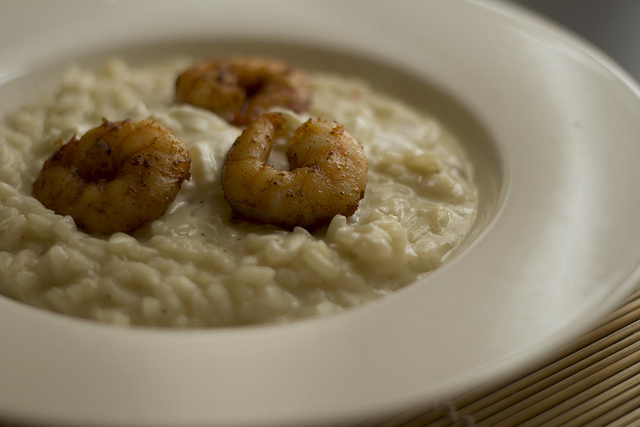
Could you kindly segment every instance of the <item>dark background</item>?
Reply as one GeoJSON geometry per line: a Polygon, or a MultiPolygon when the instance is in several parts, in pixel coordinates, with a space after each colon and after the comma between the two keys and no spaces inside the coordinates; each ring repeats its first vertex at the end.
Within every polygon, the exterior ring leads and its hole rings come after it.
{"type": "Polygon", "coordinates": [[[586,39],[603,51],[635,78],[636,81],[640,81],[640,0],[509,0],[512,2],[546,17],[586,39]]]}

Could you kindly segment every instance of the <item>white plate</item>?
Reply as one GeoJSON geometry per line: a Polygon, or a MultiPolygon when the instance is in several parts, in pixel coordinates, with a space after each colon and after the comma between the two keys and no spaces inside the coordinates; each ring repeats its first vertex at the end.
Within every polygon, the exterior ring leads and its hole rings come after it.
{"type": "Polygon", "coordinates": [[[2,2],[0,13],[0,111],[14,108],[45,88],[60,64],[78,57],[89,63],[109,52],[143,60],[181,49],[202,52],[209,43],[213,52],[223,46],[282,50],[282,54],[319,68],[361,72],[382,88],[425,106],[458,128],[478,167],[483,211],[475,230],[480,234],[461,254],[432,275],[384,299],[332,317],[295,322],[289,325],[187,331],[120,329],[46,313],[0,297],[0,418],[66,425],[290,425],[357,420],[448,397],[525,366],[584,331],[624,299],[639,281],[640,247],[640,167],[640,102],[636,84],[607,58],[589,46],[549,24],[503,3],[427,2],[222,2],[2,2]]]}

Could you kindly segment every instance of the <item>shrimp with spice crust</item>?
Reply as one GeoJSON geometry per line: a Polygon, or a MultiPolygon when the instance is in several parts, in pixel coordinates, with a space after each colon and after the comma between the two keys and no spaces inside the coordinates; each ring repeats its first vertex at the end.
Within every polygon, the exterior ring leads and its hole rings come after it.
{"type": "Polygon", "coordinates": [[[327,224],[337,214],[349,216],[355,212],[364,194],[367,181],[367,162],[362,145],[337,123],[320,119],[310,119],[299,127],[291,137],[287,155],[291,170],[279,170],[266,163],[271,151],[273,141],[287,120],[281,113],[268,113],[253,121],[235,142],[227,154],[223,167],[222,182],[224,196],[237,216],[259,223],[270,223],[289,229],[296,226],[314,228],[327,224]]]}
{"type": "Polygon", "coordinates": [[[312,99],[312,87],[310,79],[303,70],[273,59],[246,57],[234,57],[227,59],[209,60],[198,63],[181,74],[176,80],[176,102],[186,103],[215,112],[231,124],[244,127],[252,121],[274,107],[282,107],[301,113],[307,109],[312,99]]]}
{"type": "Polygon", "coordinates": [[[191,158],[183,143],[167,128],[153,120],[112,122],[103,119],[103,124],[89,131],[80,139],[73,137],[47,160],[33,186],[33,196],[60,215],[70,215],[79,227],[92,234],[108,235],[117,232],[132,232],[141,226],[162,216],[175,198],[184,180],[189,179],[191,158]]]}

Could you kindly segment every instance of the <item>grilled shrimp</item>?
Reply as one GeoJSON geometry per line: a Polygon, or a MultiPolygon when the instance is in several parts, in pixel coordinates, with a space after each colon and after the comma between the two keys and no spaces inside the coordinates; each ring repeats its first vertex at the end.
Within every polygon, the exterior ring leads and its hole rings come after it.
{"type": "Polygon", "coordinates": [[[176,80],[176,101],[190,104],[213,111],[230,123],[243,127],[273,107],[284,107],[300,113],[306,110],[311,102],[312,92],[310,79],[304,71],[274,59],[233,57],[228,59],[210,60],[198,63],[181,74],[176,80]]]}
{"type": "Polygon", "coordinates": [[[80,139],[74,136],[45,162],[39,176],[33,186],[33,196],[60,215],[70,215],[79,227],[92,234],[108,235],[117,232],[132,232],[144,224],[161,217],[175,198],[184,180],[189,178],[191,158],[183,143],[167,128],[153,120],[112,122],[103,119],[102,125],[89,131],[80,139]]]}
{"type": "Polygon", "coordinates": [[[282,128],[287,119],[280,113],[267,113],[251,123],[235,142],[227,154],[222,171],[222,184],[224,196],[237,216],[257,223],[269,223],[290,229],[296,226],[315,228],[329,223],[336,214],[350,216],[355,212],[364,194],[367,181],[367,164],[362,145],[346,132],[344,128],[336,123],[319,119],[311,119],[304,123],[293,133],[287,155],[291,170],[278,170],[267,163],[274,138],[282,128]]]}

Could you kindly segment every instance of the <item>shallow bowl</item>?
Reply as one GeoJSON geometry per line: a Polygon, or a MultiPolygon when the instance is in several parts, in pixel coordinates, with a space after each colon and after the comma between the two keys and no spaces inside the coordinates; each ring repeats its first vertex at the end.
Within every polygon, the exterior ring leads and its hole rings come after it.
{"type": "Polygon", "coordinates": [[[67,62],[95,65],[113,54],[140,63],[173,54],[261,53],[277,55],[311,69],[360,76],[377,88],[437,117],[461,139],[475,167],[480,196],[479,217],[458,254],[438,270],[388,297],[329,317],[309,319],[281,325],[181,331],[118,328],[46,313],[0,296],[0,418],[22,422],[65,425],[298,425],[357,421],[440,400],[524,368],[583,332],[623,300],[640,281],[640,193],[634,188],[639,179],[640,100],[637,85],[617,65],[588,44],[542,20],[506,3],[437,0],[429,2],[370,3],[264,2],[8,2],[0,6],[0,114],[13,109],[47,89],[67,62]]]}

